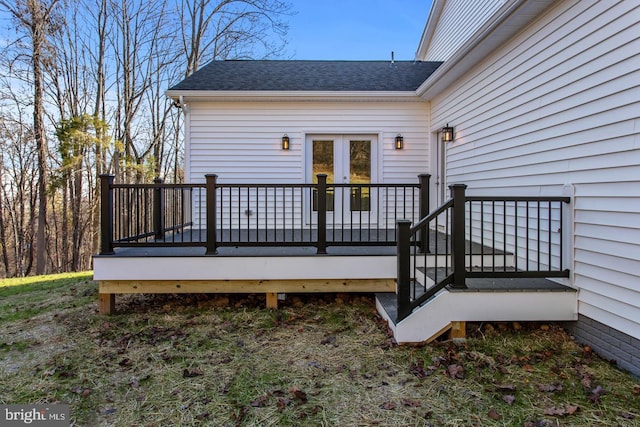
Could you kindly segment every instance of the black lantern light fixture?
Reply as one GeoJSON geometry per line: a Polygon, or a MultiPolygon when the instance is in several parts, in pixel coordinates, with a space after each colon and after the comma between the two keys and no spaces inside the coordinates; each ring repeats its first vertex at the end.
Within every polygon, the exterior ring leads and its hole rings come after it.
{"type": "Polygon", "coordinates": [[[395,138],[395,149],[398,150],[403,149],[403,144],[404,146],[403,140],[403,136],[400,134],[398,134],[395,138]]]}
{"type": "Polygon", "coordinates": [[[443,143],[444,142],[450,142],[454,141],[454,128],[449,126],[447,122],[446,126],[442,128],[441,133],[443,143]]]}
{"type": "Polygon", "coordinates": [[[284,134],[282,138],[282,150],[289,150],[290,146],[290,140],[287,134],[284,134]]]}

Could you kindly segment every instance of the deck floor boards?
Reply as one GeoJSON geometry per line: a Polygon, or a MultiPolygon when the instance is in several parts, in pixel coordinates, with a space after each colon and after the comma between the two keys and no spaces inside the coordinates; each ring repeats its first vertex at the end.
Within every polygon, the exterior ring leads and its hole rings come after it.
{"type": "MultiPolygon", "coordinates": [[[[310,230],[270,230],[268,234],[260,232],[261,239],[256,235],[251,236],[244,230],[222,230],[216,256],[307,256],[316,255],[317,250],[312,241],[305,235],[310,230]],[[285,237],[291,242],[295,242],[296,246],[286,246],[285,237]],[[231,235],[237,244],[231,243],[231,235]]],[[[178,257],[211,256],[206,254],[205,243],[206,229],[188,229],[177,233],[167,234],[164,239],[137,243],[131,246],[115,246],[115,256],[130,256],[134,257],[155,256],[174,256],[178,257]]],[[[328,230],[327,241],[327,255],[354,255],[391,256],[396,255],[396,246],[385,242],[395,240],[395,230],[333,230],[328,230]]],[[[440,232],[431,229],[429,237],[429,249],[431,253],[440,252],[451,243],[451,238],[440,232]]],[[[489,247],[466,241],[466,252],[478,255],[505,255],[501,250],[494,250],[489,247]]]]}

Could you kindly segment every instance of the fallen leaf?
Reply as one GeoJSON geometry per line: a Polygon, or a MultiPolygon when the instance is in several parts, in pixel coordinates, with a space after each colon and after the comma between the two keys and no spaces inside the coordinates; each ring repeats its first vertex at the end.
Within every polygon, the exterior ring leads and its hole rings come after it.
{"type": "Polygon", "coordinates": [[[183,371],[183,378],[191,378],[204,375],[203,374],[203,370],[202,372],[199,368],[194,368],[193,370],[185,369],[183,371]]]}
{"type": "Polygon", "coordinates": [[[500,414],[494,409],[491,409],[488,413],[487,415],[490,419],[495,420],[499,420],[502,418],[500,414]]]}
{"type": "Polygon", "coordinates": [[[303,403],[307,402],[307,397],[306,393],[295,386],[294,386],[289,389],[289,391],[295,398],[299,400],[303,403]]]}
{"type": "Polygon", "coordinates": [[[552,392],[561,391],[564,389],[563,388],[562,384],[538,384],[538,390],[542,392],[552,392]]]}
{"type": "Polygon", "coordinates": [[[394,410],[396,409],[396,405],[393,401],[389,401],[384,403],[379,406],[381,409],[390,410],[394,410]]]}
{"type": "Polygon", "coordinates": [[[92,392],[92,390],[90,389],[84,389],[83,391],[82,389],[81,395],[83,396],[87,396],[91,394],[92,392]]]}
{"type": "Polygon", "coordinates": [[[633,388],[632,393],[635,395],[640,395],[640,385],[634,385],[633,388]]]}
{"type": "Polygon", "coordinates": [[[277,407],[279,412],[283,412],[287,405],[288,406],[291,402],[291,400],[287,398],[285,398],[280,397],[277,401],[277,407]]]}
{"type": "Polygon", "coordinates": [[[334,336],[328,336],[323,339],[320,343],[324,345],[332,344],[336,342],[336,337],[334,336]]]}
{"type": "Polygon", "coordinates": [[[534,370],[534,369],[531,365],[527,364],[524,364],[522,367],[523,370],[527,372],[533,372],[534,370]]]}
{"type": "Polygon", "coordinates": [[[604,390],[599,384],[596,388],[591,391],[591,394],[588,398],[591,402],[596,403],[598,402],[601,395],[604,391],[604,390]]]}
{"type": "Polygon", "coordinates": [[[463,366],[462,366],[458,364],[453,364],[448,366],[447,372],[450,378],[464,379],[465,374],[463,366]]]}
{"type": "Polygon", "coordinates": [[[496,387],[498,391],[514,391],[516,390],[516,386],[513,384],[497,384],[496,387]]]}
{"type": "Polygon", "coordinates": [[[430,375],[435,371],[430,369],[426,370],[424,367],[424,364],[422,360],[419,360],[419,361],[411,365],[409,369],[410,373],[419,378],[425,378],[430,375]]]}
{"type": "Polygon", "coordinates": [[[502,398],[508,405],[512,405],[515,401],[515,396],[513,395],[504,395],[502,398]]]}
{"type": "Polygon", "coordinates": [[[567,404],[565,407],[565,410],[568,415],[572,415],[579,411],[580,410],[579,406],[571,405],[567,404]]]}
{"type": "Polygon", "coordinates": [[[583,366],[579,366],[575,369],[581,377],[581,384],[582,384],[584,388],[589,389],[592,387],[592,377],[589,373],[584,371],[584,367],[583,366]]]}
{"type": "Polygon", "coordinates": [[[421,402],[415,399],[411,399],[405,398],[406,399],[402,399],[401,402],[404,406],[411,407],[419,407],[421,406],[421,402]]]}
{"type": "Polygon", "coordinates": [[[558,408],[554,406],[555,407],[549,407],[544,410],[544,415],[555,416],[562,416],[566,415],[565,409],[563,408],[558,408]]]}
{"type": "Polygon", "coordinates": [[[264,395],[255,400],[250,402],[250,405],[253,407],[264,407],[266,403],[267,399],[267,397],[268,396],[264,395]]]}

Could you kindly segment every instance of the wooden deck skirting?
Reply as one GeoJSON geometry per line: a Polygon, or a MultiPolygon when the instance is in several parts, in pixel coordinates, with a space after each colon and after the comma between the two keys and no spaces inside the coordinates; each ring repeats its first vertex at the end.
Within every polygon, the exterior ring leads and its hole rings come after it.
{"type": "Polygon", "coordinates": [[[277,308],[277,293],[313,293],[358,292],[369,293],[384,292],[396,292],[396,280],[389,279],[307,279],[285,280],[147,280],[107,280],[99,281],[99,310],[101,314],[112,314],[115,310],[115,294],[154,293],[265,293],[267,297],[267,308],[277,308]]]}

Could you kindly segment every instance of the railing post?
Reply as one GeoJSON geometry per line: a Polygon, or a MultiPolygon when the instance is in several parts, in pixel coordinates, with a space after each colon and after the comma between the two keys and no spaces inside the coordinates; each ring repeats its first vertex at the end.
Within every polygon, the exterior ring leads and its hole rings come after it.
{"type": "MultiPolygon", "coordinates": [[[[155,239],[160,240],[164,239],[165,235],[164,228],[165,230],[164,219],[164,213],[163,209],[164,205],[164,193],[162,187],[154,187],[153,208],[153,222],[155,233],[155,239]]],[[[160,178],[155,178],[153,182],[157,185],[162,184],[163,180],[160,178]]]]}
{"type": "Polygon", "coordinates": [[[327,220],[327,174],[318,174],[317,177],[318,184],[317,185],[317,220],[318,224],[317,237],[317,241],[316,245],[318,254],[327,254],[326,250],[327,244],[326,240],[327,220]]]}
{"type": "Polygon", "coordinates": [[[216,214],[217,204],[216,188],[217,184],[217,174],[205,174],[206,182],[206,235],[207,239],[206,246],[206,254],[211,255],[217,254],[217,218],[216,214]]]}
{"type": "Polygon", "coordinates": [[[101,215],[101,242],[100,255],[107,255],[114,254],[113,245],[113,198],[112,187],[115,178],[113,175],[105,174],[101,174],[100,177],[101,205],[100,209],[101,215]]]}
{"type": "Polygon", "coordinates": [[[399,220],[397,223],[397,297],[397,322],[407,317],[411,312],[410,289],[411,291],[411,256],[410,252],[411,226],[411,221],[407,220],[399,220]]]}
{"type": "MultiPolygon", "coordinates": [[[[429,183],[431,175],[429,174],[420,174],[418,177],[420,185],[419,198],[419,203],[420,211],[419,220],[425,218],[430,212],[429,200],[430,196],[429,183]]],[[[430,251],[429,247],[430,241],[430,235],[428,227],[423,227],[420,231],[420,244],[419,248],[421,253],[426,253],[430,251]]]]}
{"type": "Polygon", "coordinates": [[[467,186],[464,184],[454,184],[449,186],[453,200],[452,225],[452,251],[453,281],[452,288],[466,288],[466,283],[465,279],[466,275],[465,258],[465,231],[466,227],[465,208],[466,199],[465,192],[467,186]]]}

